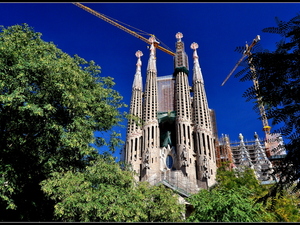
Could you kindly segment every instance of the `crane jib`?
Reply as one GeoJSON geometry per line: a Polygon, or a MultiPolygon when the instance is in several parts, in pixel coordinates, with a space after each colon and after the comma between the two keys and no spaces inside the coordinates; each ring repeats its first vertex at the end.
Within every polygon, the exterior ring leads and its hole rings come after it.
{"type": "MultiPolygon", "coordinates": [[[[111,20],[105,16],[95,11],[90,8],[85,6],[80,3],[76,3],[76,2],[72,4],[74,4],[79,7],[94,15],[103,20],[109,23],[126,32],[142,40],[148,44],[151,44],[149,40],[146,38],[129,29],[128,29],[125,27],[112,20],[111,20]]],[[[157,42],[155,47],[173,56],[176,54],[171,51],[166,49],[158,45],[158,43],[157,42]]]]}

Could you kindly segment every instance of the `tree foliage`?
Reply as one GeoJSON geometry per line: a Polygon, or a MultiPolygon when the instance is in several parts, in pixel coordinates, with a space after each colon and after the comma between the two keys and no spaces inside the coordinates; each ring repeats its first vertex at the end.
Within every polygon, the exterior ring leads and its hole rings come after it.
{"type": "Polygon", "coordinates": [[[248,167],[244,167],[242,170],[238,170],[232,169],[234,170],[228,170],[226,164],[220,166],[217,171],[216,182],[217,182],[216,187],[220,187],[220,186],[227,189],[233,189],[238,188],[242,186],[244,186],[248,189],[252,191],[252,193],[256,195],[261,192],[263,191],[259,181],[255,178],[254,170],[248,167]]]}
{"type": "Polygon", "coordinates": [[[178,198],[174,195],[173,191],[163,186],[151,186],[146,182],[135,183],[132,172],[120,169],[120,166],[116,163],[112,157],[101,157],[83,171],[68,171],[63,173],[55,172],[51,178],[42,182],[43,189],[55,202],[55,213],[57,221],[72,222],[166,222],[176,222],[182,220],[182,213],[184,213],[184,206],[178,202],[178,198]]]}
{"type": "Polygon", "coordinates": [[[0,42],[0,189],[0,221],[54,221],[77,222],[172,222],[183,221],[184,205],[179,203],[177,194],[162,185],[152,186],[144,182],[136,183],[131,172],[117,163],[110,154],[99,155],[95,147],[107,145],[112,152],[123,143],[120,138],[120,134],[114,132],[113,128],[121,123],[124,115],[118,110],[123,107],[122,98],[113,88],[114,84],[112,77],[100,77],[100,67],[92,61],[88,62],[76,55],[72,57],[58,49],[53,43],[47,43],[41,39],[41,34],[36,32],[26,24],[12,26],[7,28],[1,27],[0,42]],[[105,138],[109,130],[111,135],[110,139],[105,138]],[[95,132],[102,134],[95,136],[95,132]]]}
{"type": "MultiPolygon", "coordinates": [[[[252,100],[256,101],[256,94],[261,98],[266,110],[267,118],[271,120],[273,126],[277,125],[279,128],[271,132],[281,133],[287,142],[285,145],[287,151],[287,155],[281,166],[275,169],[275,173],[280,174],[280,179],[277,186],[273,190],[271,195],[275,196],[277,191],[279,191],[286,187],[290,186],[300,178],[300,148],[300,103],[300,47],[300,14],[287,21],[282,21],[276,18],[277,27],[270,27],[263,29],[263,32],[273,33],[281,36],[281,38],[277,43],[274,51],[265,50],[256,52],[251,55],[248,60],[252,63],[248,65],[254,67],[259,86],[259,92],[257,92],[253,86],[246,90],[243,96],[249,101],[252,100]]],[[[252,80],[253,74],[249,68],[240,73],[235,75],[241,76],[241,81],[248,81],[252,80]]],[[[295,188],[300,189],[299,185],[295,188]]]]}
{"type": "Polygon", "coordinates": [[[289,188],[284,190],[280,193],[278,193],[272,198],[267,199],[265,206],[266,210],[273,213],[273,220],[269,222],[300,222],[300,216],[299,203],[300,205],[299,193],[295,193],[292,188],[289,188]]]}
{"type": "Polygon", "coordinates": [[[91,144],[99,146],[106,145],[117,147],[121,142],[119,134],[112,132],[112,139],[107,142],[100,136],[95,138],[94,131],[104,132],[108,131],[121,122],[123,117],[118,109],[124,106],[122,98],[113,88],[114,83],[112,78],[99,76],[101,68],[92,61],[88,62],[76,55],[72,57],[60,50],[52,43],[45,42],[41,38],[41,33],[36,32],[26,24],[5,28],[1,25],[0,42],[0,172],[0,221],[51,221],[53,213],[53,202],[41,191],[40,182],[48,178],[51,173],[59,172],[64,173],[85,168],[89,161],[97,152],[91,144]]]}
{"type": "Polygon", "coordinates": [[[300,219],[298,206],[300,202],[299,198],[299,194],[295,194],[291,190],[278,193],[276,197],[272,198],[267,198],[265,202],[260,201],[262,197],[268,192],[271,185],[261,185],[254,175],[254,171],[249,168],[242,171],[230,170],[226,170],[226,166],[222,166],[218,168],[217,175],[217,184],[209,190],[202,190],[197,194],[191,196],[188,200],[194,207],[194,212],[187,219],[188,222],[299,222],[300,219]]]}
{"type": "Polygon", "coordinates": [[[56,220],[67,222],[113,222],[128,221],[133,222],[141,213],[132,200],[133,196],[132,189],[133,191],[134,183],[132,173],[121,170],[119,165],[111,158],[101,157],[92,163],[83,170],[78,170],[62,172],[56,172],[47,180],[41,182],[43,189],[51,198],[55,200],[55,212],[56,220]]]}
{"type": "Polygon", "coordinates": [[[165,187],[162,183],[156,186],[152,186],[147,182],[139,182],[137,189],[138,196],[145,196],[138,199],[138,207],[142,208],[146,216],[144,220],[139,220],[142,222],[179,222],[183,221],[185,212],[185,202],[179,198],[179,195],[172,190],[165,187]]]}
{"type": "Polygon", "coordinates": [[[264,211],[261,203],[256,204],[254,200],[248,197],[252,192],[244,186],[238,188],[231,189],[223,188],[214,188],[211,190],[202,190],[197,194],[191,196],[188,201],[193,205],[194,209],[191,215],[187,218],[187,222],[262,222],[265,211],[264,211]]]}
{"type": "Polygon", "coordinates": [[[217,183],[216,188],[223,188],[227,190],[239,190],[239,187],[245,187],[249,191],[247,196],[244,197],[249,198],[255,203],[262,203],[261,205],[260,222],[299,222],[300,217],[299,214],[298,204],[300,203],[299,196],[291,191],[292,189],[288,191],[286,190],[280,193],[278,193],[272,198],[267,198],[265,197],[273,187],[273,184],[263,185],[255,178],[254,170],[248,167],[244,168],[242,171],[238,170],[227,170],[225,165],[218,168],[217,179],[217,183]]]}
{"type": "Polygon", "coordinates": [[[251,168],[246,168],[242,171],[232,170],[228,170],[226,165],[223,165],[217,169],[217,183],[209,190],[202,190],[197,194],[191,196],[188,200],[191,203],[195,209],[191,216],[186,219],[190,222],[260,222],[264,221],[264,217],[268,217],[268,213],[264,209],[261,203],[256,204],[255,197],[260,191],[260,186],[258,181],[255,177],[254,172],[251,168]]]}

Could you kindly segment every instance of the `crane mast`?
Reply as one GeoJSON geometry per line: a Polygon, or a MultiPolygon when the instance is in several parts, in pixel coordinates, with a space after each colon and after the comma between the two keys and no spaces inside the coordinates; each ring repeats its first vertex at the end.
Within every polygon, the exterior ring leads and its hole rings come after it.
{"type": "MultiPolygon", "coordinates": [[[[252,74],[252,78],[254,85],[254,86],[256,93],[257,98],[258,106],[262,120],[263,126],[263,131],[265,132],[266,138],[270,131],[271,127],[269,126],[264,106],[262,102],[262,98],[258,95],[259,91],[259,86],[258,82],[255,68],[253,64],[252,65],[252,60],[251,58],[248,62],[250,66],[250,70],[252,74]]],[[[246,48],[244,52],[243,51],[243,55],[241,58],[236,64],[235,66],[226,78],[221,85],[222,87],[238,66],[247,55],[249,57],[252,53],[251,54],[251,49],[255,46],[260,39],[260,37],[261,36],[257,35],[250,45],[246,44],[246,48]]]]}
{"type": "MultiPolygon", "coordinates": [[[[262,98],[259,95],[259,86],[258,82],[255,68],[252,63],[251,64],[252,59],[249,60],[250,68],[250,69],[252,73],[252,78],[254,86],[256,93],[257,98],[258,106],[262,120],[263,126],[263,130],[265,133],[267,138],[267,134],[271,133],[270,132],[271,127],[269,126],[265,110],[264,106],[262,102],[262,98]]],[[[250,52],[249,55],[251,54],[250,52]]]]}
{"type": "MultiPolygon", "coordinates": [[[[140,39],[150,45],[151,45],[151,42],[146,38],[131,30],[112,20],[108,18],[104,15],[88,7],[81,4],[82,3],[75,3],[77,2],[73,3],[73,4],[86,11],[109,23],[126,32],[140,39]]],[[[158,49],[159,49],[173,56],[175,56],[175,53],[159,45],[159,42],[155,41],[157,42],[154,42],[154,46],[158,49]]],[[[153,37],[155,36],[153,35],[152,35],[153,37]]]]}

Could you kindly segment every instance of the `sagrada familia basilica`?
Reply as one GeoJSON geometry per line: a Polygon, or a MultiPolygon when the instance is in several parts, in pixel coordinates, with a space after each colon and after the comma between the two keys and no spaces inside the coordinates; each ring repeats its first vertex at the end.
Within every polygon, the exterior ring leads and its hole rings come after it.
{"type": "Polygon", "coordinates": [[[132,94],[129,113],[134,117],[128,120],[126,144],[122,152],[121,160],[129,164],[136,173],[136,181],[147,181],[153,185],[160,183],[174,189],[187,196],[192,193],[196,193],[201,189],[207,189],[215,184],[217,168],[222,161],[230,161],[234,167],[246,164],[254,169],[259,180],[271,180],[267,173],[261,171],[272,171],[272,164],[268,158],[256,134],[254,144],[248,151],[241,134],[240,135],[241,145],[231,147],[228,141],[220,143],[217,132],[215,113],[209,106],[204,86],[204,82],[197,52],[198,44],[194,42],[190,46],[193,51],[193,65],[192,72],[189,72],[188,57],[185,51],[182,33],[178,32],[174,60],[174,71],[172,75],[164,76],[157,76],[155,38],[151,37],[150,53],[147,66],[145,87],[143,87],[141,68],[142,64],[141,58],[143,54],[140,50],[136,52],[137,62],[132,88],[132,94]],[[189,84],[188,76],[192,76],[192,85],[189,84]]]}
{"type": "Polygon", "coordinates": [[[201,69],[199,63],[197,52],[198,45],[194,43],[190,46],[194,51],[193,82],[193,86],[190,87],[188,78],[189,72],[188,59],[181,33],[177,33],[176,51],[174,61],[175,66],[173,75],[157,77],[157,73],[154,40],[150,48],[150,56],[148,62],[146,78],[145,91],[143,91],[141,68],[141,58],[142,54],[139,50],[135,55],[138,57],[132,89],[132,96],[130,104],[130,113],[138,118],[142,118],[140,122],[133,119],[128,122],[126,145],[124,155],[124,160],[128,163],[132,165],[132,169],[138,174],[137,180],[141,181],[147,181],[153,184],[160,182],[164,182],[168,185],[184,190],[188,193],[195,193],[201,188],[207,188],[213,185],[215,181],[216,170],[215,139],[211,118],[214,112],[208,106],[201,69]]]}

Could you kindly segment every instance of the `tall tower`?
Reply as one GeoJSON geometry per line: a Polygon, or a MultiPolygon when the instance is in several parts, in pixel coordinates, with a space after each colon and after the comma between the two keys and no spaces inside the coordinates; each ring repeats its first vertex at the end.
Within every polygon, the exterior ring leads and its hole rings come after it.
{"type": "Polygon", "coordinates": [[[140,57],[144,54],[140,51],[137,51],[136,54],[137,58],[138,58],[136,66],[136,72],[134,76],[134,79],[132,87],[132,95],[130,105],[130,109],[129,113],[133,117],[129,119],[127,127],[127,137],[125,149],[126,149],[124,157],[125,157],[127,162],[131,165],[133,170],[139,174],[140,174],[142,158],[142,151],[143,147],[142,136],[142,105],[143,100],[142,97],[143,94],[142,89],[142,85],[141,65],[142,65],[140,57]]]}
{"type": "Polygon", "coordinates": [[[193,56],[194,60],[193,75],[193,84],[194,96],[193,100],[194,118],[194,125],[195,151],[198,155],[196,163],[197,163],[197,172],[199,178],[200,176],[199,183],[200,187],[207,188],[213,184],[215,179],[216,169],[215,139],[216,139],[213,135],[213,131],[211,114],[209,109],[205,90],[204,86],[204,82],[198,58],[197,52],[198,44],[194,42],[191,45],[191,47],[194,51],[193,56]]]}
{"type": "Polygon", "coordinates": [[[142,117],[143,119],[143,137],[144,143],[142,149],[143,157],[143,162],[141,174],[142,180],[146,180],[153,184],[157,183],[160,169],[159,166],[159,139],[160,141],[159,132],[157,114],[158,101],[157,92],[157,80],[156,57],[156,50],[154,46],[155,39],[151,36],[150,41],[152,43],[150,49],[150,56],[148,62],[147,71],[146,84],[144,96],[143,113],[142,117]]]}
{"type": "Polygon", "coordinates": [[[148,61],[145,87],[145,91],[142,95],[141,81],[140,60],[138,56],[137,71],[135,75],[131,101],[129,113],[142,119],[142,126],[138,126],[133,120],[128,121],[126,144],[123,154],[125,162],[132,164],[132,168],[139,174],[136,178],[140,181],[147,181],[151,184],[154,185],[160,182],[183,193],[196,193],[202,188],[206,189],[215,183],[216,165],[216,159],[215,142],[216,136],[212,122],[212,111],[208,106],[203,79],[196,50],[198,46],[195,42],[190,46],[194,50],[193,87],[189,86],[189,72],[188,59],[185,49],[182,33],[177,32],[176,36],[177,40],[176,45],[176,52],[174,58],[174,71],[172,75],[162,76],[157,76],[155,49],[155,39],[150,37],[150,56],[148,61]]]}
{"type": "Polygon", "coordinates": [[[174,168],[179,169],[184,166],[186,170],[190,163],[189,159],[192,152],[193,147],[192,134],[192,119],[191,100],[190,91],[191,91],[188,80],[188,59],[184,48],[184,44],[180,39],[184,36],[180,33],[176,34],[177,41],[176,45],[175,64],[175,71],[173,75],[175,76],[175,99],[176,121],[176,135],[177,139],[176,146],[177,158],[177,162],[174,168]]]}

